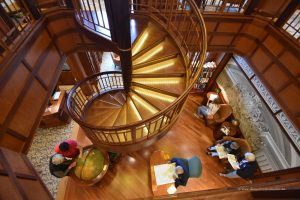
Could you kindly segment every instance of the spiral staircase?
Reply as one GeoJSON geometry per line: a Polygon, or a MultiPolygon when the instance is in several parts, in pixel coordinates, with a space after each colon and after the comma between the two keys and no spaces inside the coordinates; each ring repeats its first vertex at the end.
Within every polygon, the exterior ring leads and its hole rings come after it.
{"type": "MultiPolygon", "coordinates": [[[[68,97],[67,104],[70,115],[85,131],[87,135],[95,145],[112,151],[125,152],[134,151],[153,143],[164,135],[174,123],[181,111],[190,91],[201,72],[206,50],[206,34],[203,20],[193,0],[181,1],[176,0],[164,1],[155,1],[149,0],[138,4],[131,3],[131,18],[136,19],[134,23],[143,23],[147,20],[146,26],[134,40],[132,46],[132,82],[129,91],[125,93],[122,72],[104,72],[95,74],[78,83],[71,91],[68,97]],[[139,21],[140,17],[144,20],[139,21]]],[[[84,21],[78,19],[79,23],[84,21]]]]}

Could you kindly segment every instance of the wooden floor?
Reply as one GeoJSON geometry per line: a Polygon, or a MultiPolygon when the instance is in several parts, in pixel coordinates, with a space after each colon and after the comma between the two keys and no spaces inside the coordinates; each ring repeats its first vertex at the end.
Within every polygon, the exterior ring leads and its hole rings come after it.
{"type": "MultiPolygon", "coordinates": [[[[65,179],[61,187],[65,187],[65,194],[59,196],[64,196],[64,199],[77,200],[75,199],[86,200],[100,199],[111,200],[115,200],[141,198],[152,196],[150,177],[149,157],[154,150],[162,150],[173,156],[187,158],[195,155],[199,156],[202,162],[203,171],[201,178],[189,179],[187,187],[178,187],[177,193],[195,191],[234,186],[248,183],[240,179],[230,179],[222,177],[218,175],[223,169],[223,167],[217,158],[213,158],[206,155],[206,148],[212,144],[213,140],[211,128],[205,127],[204,123],[193,115],[198,105],[203,99],[199,96],[191,95],[188,100],[181,115],[175,124],[165,136],[152,146],[131,154],[123,156],[119,163],[115,166],[114,170],[108,172],[100,183],[92,187],[83,187],[78,185],[69,178],[65,179]]],[[[86,138],[79,134],[77,138],[81,144],[87,143],[86,138]]]]}

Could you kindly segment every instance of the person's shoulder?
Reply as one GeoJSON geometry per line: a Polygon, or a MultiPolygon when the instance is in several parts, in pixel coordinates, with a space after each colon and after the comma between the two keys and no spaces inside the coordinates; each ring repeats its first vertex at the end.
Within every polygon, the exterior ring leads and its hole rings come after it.
{"type": "Polygon", "coordinates": [[[64,141],[71,145],[76,145],[77,146],[78,145],[77,141],[72,139],[69,139],[64,141]]]}

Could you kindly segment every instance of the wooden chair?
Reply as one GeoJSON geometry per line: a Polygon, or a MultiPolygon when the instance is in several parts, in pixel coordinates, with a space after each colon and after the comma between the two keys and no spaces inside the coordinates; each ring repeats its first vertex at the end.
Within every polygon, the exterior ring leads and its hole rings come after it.
{"type": "Polygon", "coordinates": [[[218,111],[214,115],[212,119],[205,118],[205,123],[207,127],[207,125],[218,124],[223,123],[232,113],[233,111],[231,106],[227,104],[220,104],[220,107],[218,111]]]}
{"type": "Polygon", "coordinates": [[[119,55],[112,52],[110,53],[111,55],[111,57],[115,66],[116,69],[116,66],[122,67],[121,66],[120,56],[119,55]]]}
{"type": "Polygon", "coordinates": [[[246,139],[240,138],[236,138],[228,136],[225,136],[224,135],[223,140],[230,141],[228,140],[236,142],[240,145],[240,147],[242,155],[247,152],[252,152],[252,148],[249,143],[248,143],[246,139]]]}

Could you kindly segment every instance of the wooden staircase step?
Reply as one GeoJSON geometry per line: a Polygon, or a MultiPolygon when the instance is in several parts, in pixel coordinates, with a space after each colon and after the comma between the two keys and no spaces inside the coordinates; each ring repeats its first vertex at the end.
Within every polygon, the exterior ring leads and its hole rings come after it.
{"type": "Polygon", "coordinates": [[[173,93],[169,91],[161,90],[157,88],[156,88],[146,85],[135,82],[132,82],[132,86],[134,86],[149,90],[164,94],[171,96],[176,98],[180,96],[181,95],[179,95],[175,93],[173,93]]]}
{"type": "Polygon", "coordinates": [[[126,123],[126,117],[127,107],[125,103],[122,107],[122,108],[115,121],[113,125],[114,126],[118,126],[125,125],[126,123]]]}
{"type": "Polygon", "coordinates": [[[135,69],[133,70],[141,68],[146,67],[149,65],[156,64],[156,63],[165,61],[171,59],[177,58],[178,54],[179,53],[174,53],[176,54],[167,55],[167,56],[156,59],[152,59],[149,61],[138,64],[133,65],[133,69],[135,69]]]}
{"type": "Polygon", "coordinates": [[[152,78],[156,79],[165,78],[184,78],[185,74],[183,73],[168,73],[156,74],[149,73],[145,74],[133,74],[132,77],[135,78],[148,78],[146,79],[152,78]]]}
{"type": "Polygon", "coordinates": [[[132,46],[134,46],[134,44],[143,32],[147,27],[148,26],[149,18],[145,16],[136,16],[130,20],[131,42],[132,46]]]}
{"type": "Polygon", "coordinates": [[[153,105],[160,110],[162,110],[169,106],[172,102],[176,100],[176,98],[172,96],[171,96],[161,93],[134,86],[133,85],[132,90],[133,92],[139,95],[153,105]]]}
{"type": "Polygon", "coordinates": [[[133,65],[135,65],[153,60],[164,57],[170,55],[177,54],[179,51],[176,46],[172,43],[170,39],[166,38],[164,40],[157,44],[146,52],[140,53],[133,58],[133,65]]]}
{"type": "MultiPolygon", "coordinates": [[[[85,116],[85,122],[89,124],[91,124],[95,126],[101,126],[103,121],[104,121],[108,118],[109,118],[113,111],[112,109],[99,109],[96,111],[92,111],[90,108],[85,116]]],[[[113,109],[116,111],[119,109],[113,109]]]]}
{"type": "Polygon", "coordinates": [[[127,113],[126,124],[134,123],[135,122],[142,120],[142,118],[139,113],[132,100],[130,96],[127,99],[127,113]]]}
{"type": "Polygon", "coordinates": [[[121,108],[117,110],[113,110],[112,109],[111,114],[107,114],[110,116],[108,117],[104,120],[102,121],[101,126],[112,126],[116,120],[119,114],[122,109],[121,108]]]}
{"type": "Polygon", "coordinates": [[[92,106],[93,110],[95,108],[113,108],[111,109],[115,108],[119,108],[122,106],[113,104],[100,100],[101,99],[96,99],[93,103],[93,108],[92,106]]]}
{"type": "Polygon", "coordinates": [[[132,51],[132,55],[134,56],[142,52],[146,49],[151,45],[165,38],[166,34],[165,32],[160,29],[156,26],[154,26],[150,21],[147,25],[147,26],[143,31],[138,37],[135,41],[132,46],[133,46],[132,51]]]}
{"type": "Polygon", "coordinates": [[[113,95],[113,98],[117,101],[122,105],[124,105],[124,104],[126,101],[126,96],[123,91],[119,91],[113,95]]]}
{"type": "Polygon", "coordinates": [[[121,104],[116,100],[113,98],[113,95],[117,92],[110,92],[108,93],[103,94],[105,95],[101,95],[99,99],[97,100],[100,101],[110,104],[121,107],[123,105],[121,104]]]}
{"type": "Polygon", "coordinates": [[[140,114],[140,115],[142,119],[146,119],[150,117],[154,114],[158,112],[159,112],[159,110],[149,103],[139,96],[133,93],[134,92],[129,92],[130,96],[135,106],[140,114]]]}
{"type": "Polygon", "coordinates": [[[169,59],[151,64],[144,66],[139,67],[134,67],[133,74],[150,74],[148,73],[155,74],[160,74],[179,73],[185,73],[186,71],[183,63],[181,59],[177,56],[176,58],[169,59]]]}
{"type": "Polygon", "coordinates": [[[156,88],[163,91],[170,92],[175,94],[180,95],[184,92],[185,88],[185,78],[183,77],[167,77],[165,78],[133,78],[132,81],[140,84],[149,86],[153,88],[156,88]]]}

